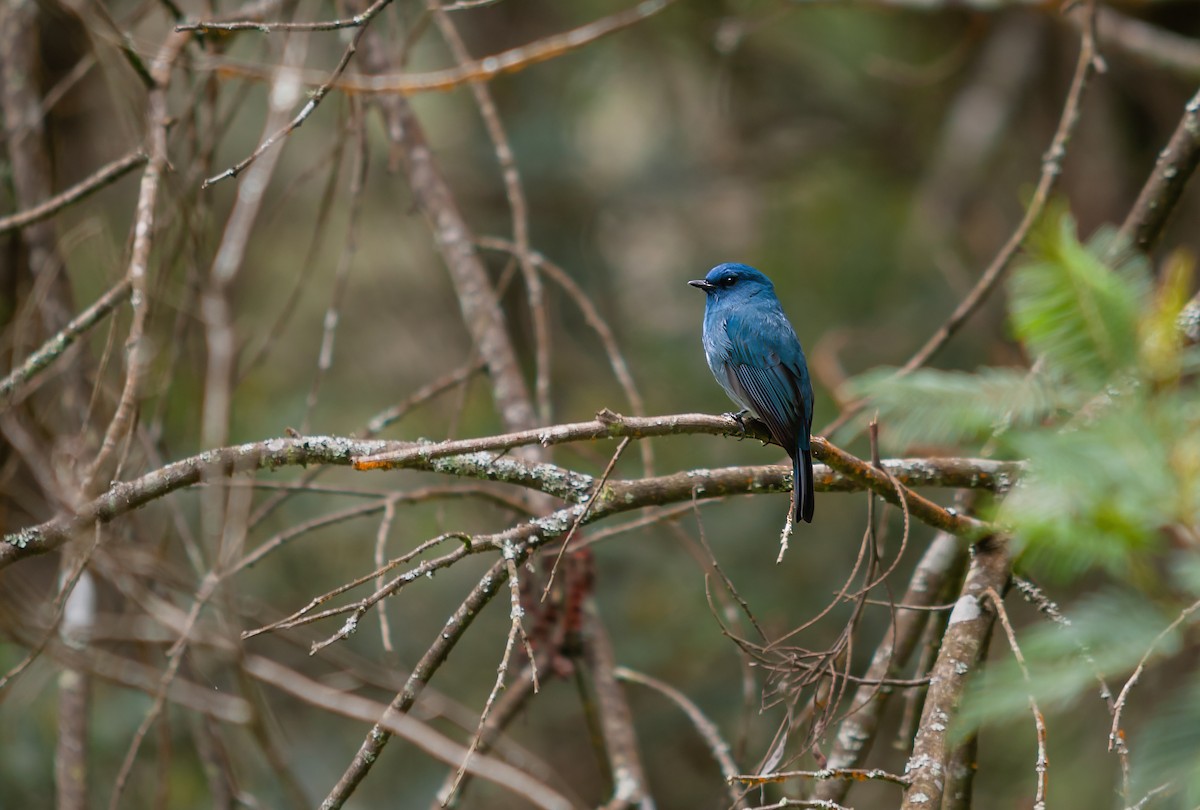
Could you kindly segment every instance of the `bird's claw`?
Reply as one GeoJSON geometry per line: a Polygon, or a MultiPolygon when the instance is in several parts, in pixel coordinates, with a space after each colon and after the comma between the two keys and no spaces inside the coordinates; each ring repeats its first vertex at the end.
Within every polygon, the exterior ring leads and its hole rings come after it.
{"type": "Polygon", "coordinates": [[[746,435],[747,430],[744,418],[750,412],[748,408],[744,408],[737,412],[726,412],[724,416],[736,422],[739,429],[739,440],[744,439],[746,435]]]}

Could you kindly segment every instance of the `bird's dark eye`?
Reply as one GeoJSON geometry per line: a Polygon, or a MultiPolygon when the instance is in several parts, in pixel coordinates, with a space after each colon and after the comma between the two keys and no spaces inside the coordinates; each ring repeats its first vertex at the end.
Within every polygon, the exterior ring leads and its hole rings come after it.
{"type": "Polygon", "coordinates": [[[736,277],[732,275],[723,278],[720,283],[724,286],[728,287],[733,285],[736,281],[736,277]]]}

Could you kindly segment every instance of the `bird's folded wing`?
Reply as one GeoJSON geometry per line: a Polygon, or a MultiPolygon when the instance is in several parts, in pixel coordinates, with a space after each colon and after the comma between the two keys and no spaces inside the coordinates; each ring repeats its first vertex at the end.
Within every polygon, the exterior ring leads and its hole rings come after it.
{"type": "Polygon", "coordinates": [[[732,364],[732,375],[745,399],[755,413],[767,426],[772,436],[791,455],[795,454],[800,426],[805,425],[807,420],[802,412],[802,402],[800,392],[790,372],[780,362],[768,367],[739,364],[732,364]]]}
{"type": "Polygon", "coordinates": [[[726,325],[729,341],[729,376],[746,403],[768,427],[772,435],[791,455],[800,442],[807,448],[810,423],[812,394],[802,350],[794,331],[780,309],[775,308],[739,313],[728,319],[726,325]]]}

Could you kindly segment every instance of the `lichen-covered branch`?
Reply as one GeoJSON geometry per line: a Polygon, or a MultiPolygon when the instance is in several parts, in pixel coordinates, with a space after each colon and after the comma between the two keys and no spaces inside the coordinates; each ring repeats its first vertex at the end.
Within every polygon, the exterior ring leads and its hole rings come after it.
{"type": "MultiPolygon", "coordinates": [[[[217,477],[281,467],[320,464],[347,466],[360,457],[414,447],[410,443],[319,436],[278,438],[212,450],[172,463],[131,481],[114,483],[106,492],[74,511],[6,535],[0,545],[0,570],[17,560],[56,549],[80,530],[124,515],[172,492],[199,483],[204,476],[217,477]]],[[[975,459],[940,458],[887,460],[882,471],[822,441],[817,440],[817,453],[828,466],[817,466],[815,484],[818,491],[857,491],[868,488],[899,506],[900,499],[893,481],[904,487],[929,486],[960,488],[1007,489],[1023,471],[1020,463],[975,459]]],[[[659,477],[608,481],[587,518],[588,523],[621,511],[688,500],[789,490],[791,477],[784,465],[696,469],[659,477]]],[[[579,503],[587,499],[595,482],[591,476],[549,464],[534,464],[481,451],[449,456],[409,459],[408,467],[442,474],[503,482],[526,487],[563,500],[579,503]]],[[[920,520],[959,536],[985,530],[986,524],[941,507],[909,490],[904,490],[906,507],[920,520]]],[[[650,417],[646,421],[672,425],[675,432],[717,433],[729,429],[726,417],[691,415],[685,421],[680,417],[650,417]]]]}
{"type": "Polygon", "coordinates": [[[1008,538],[1001,536],[991,536],[977,544],[964,586],[951,615],[941,648],[930,676],[930,686],[906,772],[912,781],[904,795],[901,810],[925,810],[941,806],[948,776],[947,771],[953,752],[949,735],[951,722],[957,715],[968,680],[985,654],[995,616],[994,610],[984,603],[988,590],[1002,593],[1010,577],[1011,561],[1008,538]]]}

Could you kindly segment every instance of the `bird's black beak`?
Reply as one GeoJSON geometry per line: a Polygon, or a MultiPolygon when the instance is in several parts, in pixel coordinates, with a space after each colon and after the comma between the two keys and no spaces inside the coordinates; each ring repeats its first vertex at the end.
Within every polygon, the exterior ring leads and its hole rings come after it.
{"type": "Polygon", "coordinates": [[[706,280],[701,279],[699,280],[691,280],[687,282],[690,286],[698,288],[707,292],[711,292],[716,286],[706,280]]]}

